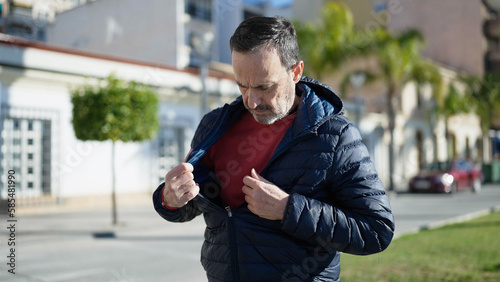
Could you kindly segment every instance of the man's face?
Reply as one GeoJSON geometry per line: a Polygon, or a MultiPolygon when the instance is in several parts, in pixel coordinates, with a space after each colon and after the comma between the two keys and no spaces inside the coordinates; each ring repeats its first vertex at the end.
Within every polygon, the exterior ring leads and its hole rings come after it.
{"type": "Polygon", "coordinates": [[[251,113],[256,121],[263,124],[271,124],[287,116],[292,109],[298,104],[299,100],[295,93],[295,84],[299,81],[302,74],[303,62],[301,61],[295,64],[291,70],[284,67],[281,63],[279,55],[275,49],[271,47],[263,47],[254,52],[246,53],[232,52],[232,61],[236,81],[242,94],[243,102],[248,111],[251,113]]]}

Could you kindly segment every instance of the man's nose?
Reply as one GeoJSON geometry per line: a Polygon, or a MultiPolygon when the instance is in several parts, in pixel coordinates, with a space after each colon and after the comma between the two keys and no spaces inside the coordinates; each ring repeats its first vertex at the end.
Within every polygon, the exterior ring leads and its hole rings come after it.
{"type": "Polygon", "coordinates": [[[260,95],[257,90],[249,89],[248,92],[249,92],[248,97],[248,106],[250,109],[254,109],[262,103],[262,100],[260,95]]]}

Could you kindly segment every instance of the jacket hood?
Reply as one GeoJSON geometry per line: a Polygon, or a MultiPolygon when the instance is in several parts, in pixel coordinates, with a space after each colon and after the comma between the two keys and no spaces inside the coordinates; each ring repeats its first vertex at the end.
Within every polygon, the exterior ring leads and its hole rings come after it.
{"type": "Polygon", "coordinates": [[[333,91],[331,87],[309,77],[303,76],[296,86],[296,92],[301,98],[301,102],[298,107],[297,112],[297,116],[294,125],[293,134],[297,135],[305,130],[315,132],[317,128],[327,120],[336,116],[344,114],[344,105],[340,97],[333,91]]]}
{"type": "Polygon", "coordinates": [[[310,78],[306,76],[302,76],[297,86],[299,91],[305,91],[304,85],[308,87],[313,90],[316,95],[320,96],[320,99],[328,102],[334,106],[334,112],[331,114],[340,114],[340,115],[344,114],[344,104],[341,98],[334,92],[330,86],[322,83],[314,79],[310,78]]]}

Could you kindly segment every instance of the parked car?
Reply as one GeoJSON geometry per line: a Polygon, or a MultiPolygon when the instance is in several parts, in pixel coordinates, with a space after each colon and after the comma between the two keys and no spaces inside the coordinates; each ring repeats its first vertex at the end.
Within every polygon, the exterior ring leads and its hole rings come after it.
{"type": "Polygon", "coordinates": [[[452,193],[470,188],[475,192],[479,192],[481,189],[483,181],[483,174],[480,166],[477,165],[470,161],[464,160],[457,160],[452,162],[439,162],[433,163],[422,168],[418,175],[412,178],[409,183],[409,188],[410,192],[435,192],[452,193]]]}

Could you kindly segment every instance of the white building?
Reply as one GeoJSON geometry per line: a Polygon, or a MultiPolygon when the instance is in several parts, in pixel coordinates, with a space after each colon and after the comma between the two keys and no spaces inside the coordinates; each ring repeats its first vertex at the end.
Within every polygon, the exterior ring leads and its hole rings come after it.
{"type": "Polygon", "coordinates": [[[290,15],[290,8],[275,7],[265,1],[235,0],[146,0],[142,1],[130,0],[100,0],[86,3],[75,8],[58,14],[47,30],[47,42],[53,44],[141,60],[165,65],[169,65],[179,69],[189,66],[199,66],[200,60],[193,49],[193,37],[209,34],[213,40],[211,48],[211,60],[231,64],[231,58],[229,48],[229,39],[240,22],[251,15],[290,15]],[[247,4],[251,2],[263,2],[257,5],[247,4]]]}
{"type": "MultiPolygon", "coordinates": [[[[200,119],[200,94],[202,86],[197,69],[178,70],[160,65],[128,60],[44,44],[31,42],[0,33],[0,102],[2,106],[0,114],[1,148],[1,158],[0,197],[6,199],[7,172],[14,169],[16,178],[16,197],[20,200],[30,198],[56,199],[84,195],[110,194],[111,188],[111,142],[83,142],[76,139],[71,123],[71,88],[87,82],[92,83],[113,73],[119,78],[141,82],[151,86],[159,93],[160,103],[161,130],[154,140],[138,143],[117,143],[117,193],[150,192],[160,183],[167,171],[184,159],[195,129],[200,119]]],[[[212,71],[207,80],[210,109],[232,100],[239,94],[232,75],[212,71]]]]}

